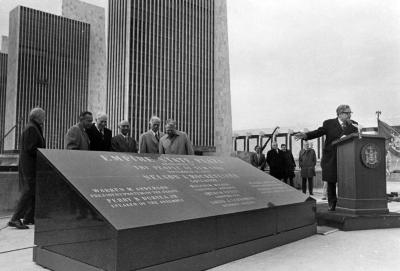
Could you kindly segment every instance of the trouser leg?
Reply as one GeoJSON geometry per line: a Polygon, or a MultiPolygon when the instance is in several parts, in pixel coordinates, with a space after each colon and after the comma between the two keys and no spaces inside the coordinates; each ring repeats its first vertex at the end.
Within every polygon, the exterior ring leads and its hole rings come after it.
{"type": "Polygon", "coordinates": [[[34,184],[29,184],[29,186],[24,188],[24,189],[17,205],[17,207],[11,219],[11,220],[15,220],[20,219],[24,217],[32,202],[32,198],[34,198],[34,184]]]}
{"type": "Polygon", "coordinates": [[[305,195],[307,188],[306,186],[307,182],[307,178],[302,178],[302,191],[305,195]]]}
{"type": "Polygon", "coordinates": [[[309,177],[311,178],[308,178],[308,189],[310,194],[313,194],[313,177],[309,177]]]}
{"type": "Polygon", "coordinates": [[[335,208],[337,200],[336,189],[336,183],[330,182],[328,182],[327,188],[328,202],[329,206],[335,208]]]}

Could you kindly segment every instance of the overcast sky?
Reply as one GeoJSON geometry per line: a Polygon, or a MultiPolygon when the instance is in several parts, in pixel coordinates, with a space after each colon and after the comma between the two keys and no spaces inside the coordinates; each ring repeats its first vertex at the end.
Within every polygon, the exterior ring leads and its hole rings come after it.
{"type": "MultiPolygon", "coordinates": [[[[335,117],[335,109],[340,103],[350,104],[354,113],[353,118],[365,126],[377,125],[375,111],[382,110],[381,119],[393,125],[400,125],[400,1],[395,0],[227,0],[230,55],[233,129],[280,127],[317,128],[325,118],[335,117]]],[[[8,12],[18,4],[58,14],[61,13],[61,0],[0,0],[0,35],[8,35],[8,12]]],[[[87,2],[104,6],[107,0],[88,0],[87,2]]]]}

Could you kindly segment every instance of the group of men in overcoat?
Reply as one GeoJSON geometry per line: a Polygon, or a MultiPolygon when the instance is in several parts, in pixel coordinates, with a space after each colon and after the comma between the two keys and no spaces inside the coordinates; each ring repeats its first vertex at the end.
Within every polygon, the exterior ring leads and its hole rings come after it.
{"type": "MultiPolygon", "coordinates": [[[[150,129],[139,137],[139,147],[134,138],[130,137],[130,125],[128,121],[124,120],[120,122],[118,126],[120,133],[112,138],[112,131],[106,127],[108,118],[107,114],[101,113],[97,115],[94,124],[92,112],[84,111],[79,116],[79,122],[71,127],[67,132],[64,139],[65,143],[65,149],[74,150],[110,151],[121,152],[141,153],[193,155],[194,153],[193,147],[186,133],[177,130],[175,121],[171,119],[167,120],[165,125],[166,131],[165,135],[159,131],[161,121],[158,117],[154,116],[150,119],[150,129]]],[[[43,136],[43,125],[45,117],[45,111],[41,108],[33,108],[29,114],[29,120],[21,136],[20,155],[19,169],[20,175],[20,186],[22,193],[15,211],[8,225],[20,229],[28,229],[28,224],[34,224],[35,191],[36,179],[36,157],[38,148],[45,148],[45,140],[43,136]]]]}

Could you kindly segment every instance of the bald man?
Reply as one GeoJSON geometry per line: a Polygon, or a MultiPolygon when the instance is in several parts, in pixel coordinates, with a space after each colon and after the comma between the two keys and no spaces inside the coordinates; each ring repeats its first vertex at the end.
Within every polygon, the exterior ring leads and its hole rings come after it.
{"type": "Polygon", "coordinates": [[[86,131],[89,137],[90,141],[90,150],[99,151],[111,151],[111,142],[112,134],[111,130],[106,128],[107,124],[108,116],[104,113],[98,113],[96,118],[96,122],[89,128],[86,131]]]}
{"type": "Polygon", "coordinates": [[[130,133],[130,124],[128,121],[124,120],[119,123],[118,128],[119,126],[120,133],[112,138],[111,141],[111,147],[112,151],[119,152],[124,152],[137,153],[138,151],[136,141],[129,135],[130,133]]]}

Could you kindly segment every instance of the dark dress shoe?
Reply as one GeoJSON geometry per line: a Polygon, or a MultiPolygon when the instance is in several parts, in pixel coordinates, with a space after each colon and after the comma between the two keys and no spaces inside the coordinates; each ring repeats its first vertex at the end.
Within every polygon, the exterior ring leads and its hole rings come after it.
{"type": "Polygon", "coordinates": [[[17,228],[18,229],[29,229],[29,227],[25,225],[20,221],[22,220],[17,219],[19,220],[11,220],[8,222],[8,226],[17,228]]]}
{"type": "Polygon", "coordinates": [[[329,205],[328,211],[335,211],[336,207],[336,202],[333,202],[330,204],[329,205]]]}
{"type": "Polygon", "coordinates": [[[23,222],[24,225],[34,225],[34,220],[26,219],[24,219],[23,222]]]}

